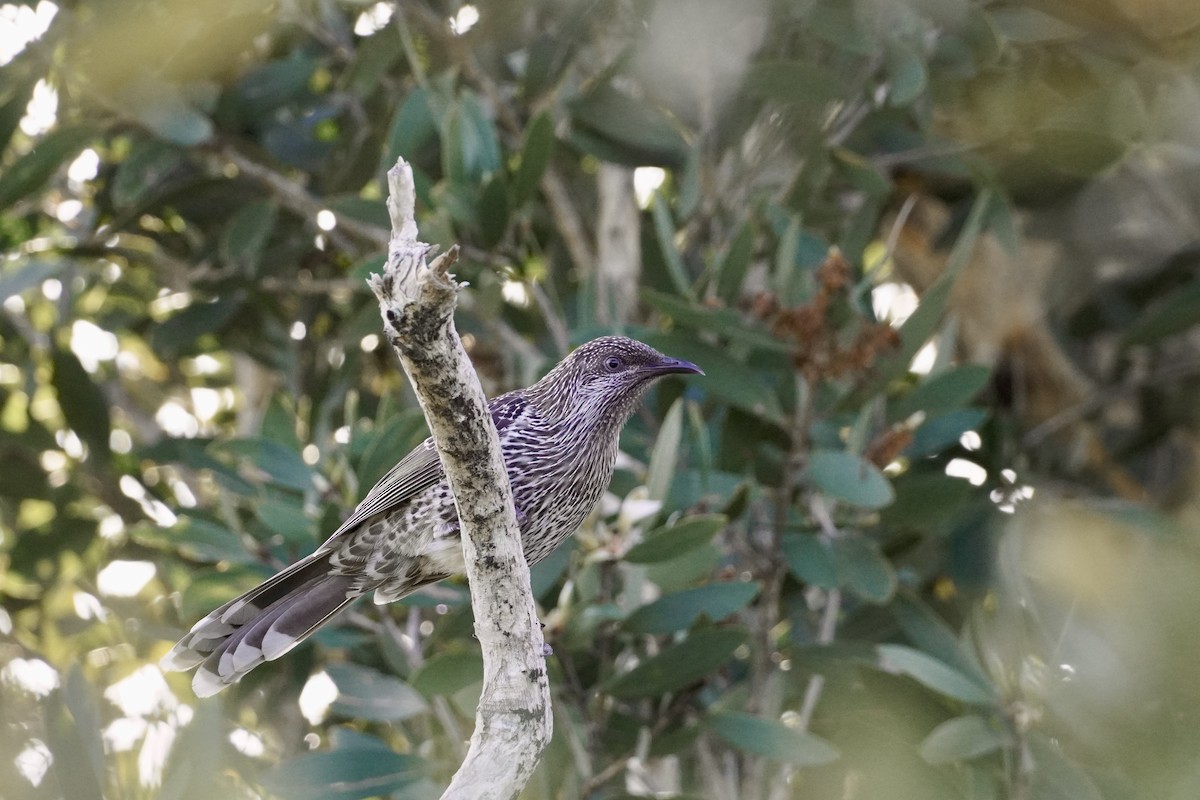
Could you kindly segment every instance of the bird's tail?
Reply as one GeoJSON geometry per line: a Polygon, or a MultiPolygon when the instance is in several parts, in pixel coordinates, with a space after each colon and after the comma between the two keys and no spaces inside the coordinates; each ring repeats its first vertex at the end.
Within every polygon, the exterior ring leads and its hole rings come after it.
{"type": "Polygon", "coordinates": [[[259,664],[278,658],[305,639],[361,593],[351,577],[332,572],[327,551],[319,551],[285,569],[253,589],[215,610],[199,621],[160,662],[164,670],[184,671],[199,666],[192,682],[197,696],[210,696],[234,683],[259,664]]]}

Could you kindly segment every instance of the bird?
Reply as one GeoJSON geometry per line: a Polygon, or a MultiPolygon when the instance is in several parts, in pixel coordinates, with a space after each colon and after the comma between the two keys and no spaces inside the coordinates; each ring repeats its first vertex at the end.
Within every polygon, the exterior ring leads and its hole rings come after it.
{"type": "MultiPolygon", "coordinates": [[[[280,658],[360,596],[373,592],[377,605],[393,602],[428,584],[465,573],[458,518],[454,499],[433,440],[427,439],[399,461],[365,496],[345,521],[316,551],[206,615],[160,660],[164,671],[196,670],[191,682],[196,696],[208,697],[235,683],[260,664],[280,658]]],[[[671,374],[705,374],[693,363],[664,355],[648,345],[623,336],[606,336],[581,344],[532,386],[497,396],[487,404],[497,431],[511,488],[525,559],[531,566],[546,556],[580,525],[610,483],[617,455],[619,435],[653,381],[671,374]]]]}

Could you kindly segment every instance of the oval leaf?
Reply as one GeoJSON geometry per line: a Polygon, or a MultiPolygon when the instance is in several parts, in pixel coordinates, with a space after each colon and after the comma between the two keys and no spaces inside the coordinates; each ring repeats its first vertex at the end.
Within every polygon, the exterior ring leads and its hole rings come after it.
{"type": "Polygon", "coordinates": [[[571,104],[570,109],[575,131],[572,137],[576,144],[600,158],[632,166],[654,165],[675,168],[682,166],[686,158],[687,144],[670,117],[653,105],[633,98],[608,84],[603,84],[571,104]]]}
{"type": "Polygon", "coordinates": [[[664,499],[674,476],[682,434],[683,410],[682,398],[674,402],[664,419],[650,457],[646,480],[649,498],[660,501],[664,499]]]}
{"type": "Polygon", "coordinates": [[[707,629],[693,632],[688,638],[609,681],[605,688],[613,696],[625,698],[654,696],[681,689],[702,678],[726,661],[738,647],[745,643],[748,637],[744,630],[726,629],[707,629]]]}
{"type": "Polygon", "coordinates": [[[59,403],[67,423],[88,446],[93,458],[105,460],[109,459],[109,439],[111,431],[111,420],[108,402],[103,392],[92,379],[73,352],[69,350],[55,349],[52,355],[53,370],[52,382],[57,394],[59,403]]]}
{"type": "Polygon", "coordinates": [[[296,452],[276,442],[263,438],[248,438],[227,441],[216,446],[219,450],[247,459],[262,471],[268,480],[278,485],[302,491],[310,489],[314,472],[296,452]]]}
{"type": "Polygon", "coordinates": [[[794,729],[779,722],[740,712],[726,712],[713,715],[709,718],[708,726],[717,736],[739,749],[774,759],[802,766],[813,766],[832,762],[839,757],[838,751],[826,741],[808,732],[794,729]]]}
{"type": "Polygon", "coordinates": [[[292,800],[355,800],[359,798],[385,796],[421,778],[425,770],[424,761],[419,758],[373,748],[360,748],[306,754],[275,767],[262,778],[263,786],[272,794],[292,800]]]}
{"type": "Polygon", "coordinates": [[[33,149],[0,173],[0,210],[4,209],[43,186],[65,161],[77,154],[94,135],[91,129],[74,126],[56,129],[45,135],[33,149]]]}
{"type": "Polygon", "coordinates": [[[648,533],[644,541],[630,549],[625,555],[624,560],[633,563],[652,563],[673,559],[688,551],[709,543],[715,534],[723,528],[727,521],[723,514],[690,516],[673,525],[658,528],[648,533]]]}
{"type": "Polygon", "coordinates": [[[948,720],[937,726],[925,739],[920,746],[919,753],[923,759],[932,764],[941,764],[974,758],[993,751],[1004,744],[1004,736],[989,721],[978,715],[967,715],[948,720]]]}
{"type": "Polygon", "coordinates": [[[865,599],[877,603],[885,603],[892,597],[898,582],[894,569],[875,543],[860,535],[851,534],[837,539],[833,543],[833,553],[837,568],[840,583],[865,599]]]}
{"type": "Polygon", "coordinates": [[[831,548],[825,541],[816,536],[804,534],[788,534],[783,537],[781,544],[783,554],[792,573],[801,581],[825,589],[833,589],[839,586],[837,563],[831,548]]]}
{"type": "Polygon", "coordinates": [[[911,458],[919,458],[936,454],[958,443],[964,433],[978,428],[986,419],[987,413],[984,409],[972,408],[965,408],[939,415],[926,421],[917,429],[912,442],[904,452],[911,458]]]}
{"type": "Polygon", "coordinates": [[[556,142],[553,121],[548,111],[542,111],[531,120],[525,132],[521,161],[512,182],[513,205],[519,206],[532,196],[542,175],[553,153],[556,142]]]}
{"type": "Polygon", "coordinates": [[[995,700],[992,690],[978,683],[941,661],[920,651],[902,645],[886,644],[877,646],[880,669],[895,674],[905,674],[932,690],[969,704],[986,705],[993,704],[995,700]]]}
{"type": "Polygon", "coordinates": [[[808,479],[815,487],[832,497],[862,508],[879,509],[888,505],[894,500],[894,493],[889,481],[873,464],[854,454],[838,450],[816,450],[811,454],[807,473],[808,479]]]}
{"type": "Polygon", "coordinates": [[[481,681],[483,676],[483,668],[482,657],[478,651],[444,653],[430,658],[413,676],[411,682],[412,687],[427,697],[453,694],[466,687],[481,681]]]}
{"type": "Polygon", "coordinates": [[[325,670],[338,689],[338,695],[330,709],[339,715],[356,719],[385,722],[404,720],[424,713],[429,709],[420,694],[407,684],[400,680],[364,666],[348,663],[328,665],[325,670]]]}
{"type": "Polygon", "coordinates": [[[760,591],[760,584],[756,582],[727,582],[707,585],[666,595],[636,610],[623,623],[624,629],[633,633],[654,634],[664,634],[686,629],[701,616],[706,616],[713,621],[720,621],[749,604],[760,591]]]}
{"type": "Polygon", "coordinates": [[[988,366],[976,364],[969,364],[947,370],[922,382],[905,395],[892,402],[888,410],[888,419],[899,422],[919,411],[924,411],[927,417],[959,409],[967,405],[986,386],[992,371],[988,366]]]}

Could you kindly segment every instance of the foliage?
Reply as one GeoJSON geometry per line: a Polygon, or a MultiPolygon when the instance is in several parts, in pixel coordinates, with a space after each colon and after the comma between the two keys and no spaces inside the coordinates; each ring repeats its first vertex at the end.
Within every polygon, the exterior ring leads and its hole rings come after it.
{"type": "Polygon", "coordinates": [[[362,279],[381,263],[387,237],[382,172],[401,153],[415,165],[424,240],[463,245],[460,276],[470,282],[457,323],[491,392],[529,383],[571,346],[615,327],[704,367],[707,378],[663,383],[628,429],[612,493],[573,540],[532,571],[550,642],[556,737],[525,797],[1194,797],[1197,541],[1192,484],[1197,272],[1194,152],[1200,18],[1191,4],[900,2],[515,2],[477,9],[438,2],[81,0],[61,4],[47,31],[0,69],[0,597],[0,762],[6,797],[432,797],[459,763],[482,674],[463,585],[446,582],[386,608],[362,603],[306,645],[212,701],[196,702],[183,675],[161,675],[155,662],[198,616],[311,550],[396,459],[424,437],[424,424],[379,333],[378,310],[362,279]],[[57,122],[41,129],[26,107],[55,90],[57,122]],[[904,320],[884,300],[916,290],[920,304],[904,320]],[[657,175],[666,181],[638,206],[631,185],[657,175]]]}

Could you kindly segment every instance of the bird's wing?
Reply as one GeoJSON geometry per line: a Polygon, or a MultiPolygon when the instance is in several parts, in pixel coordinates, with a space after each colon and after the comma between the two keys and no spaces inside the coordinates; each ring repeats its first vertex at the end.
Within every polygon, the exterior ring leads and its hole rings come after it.
{"type": "MultiPolygon", "coordinates": [[[[408,454],[372,488],[351,514],[328,539],[323,547],[328,546],[332,540],[355,528],[371,517],[394,509],[444,479],[444,471],[434,443],[430,437],[408,454]]],[[[529,404],[520,392],[512,392],[493,399],[489,404],[493,422],[500,433],[529,410],[529,404]]]]}

